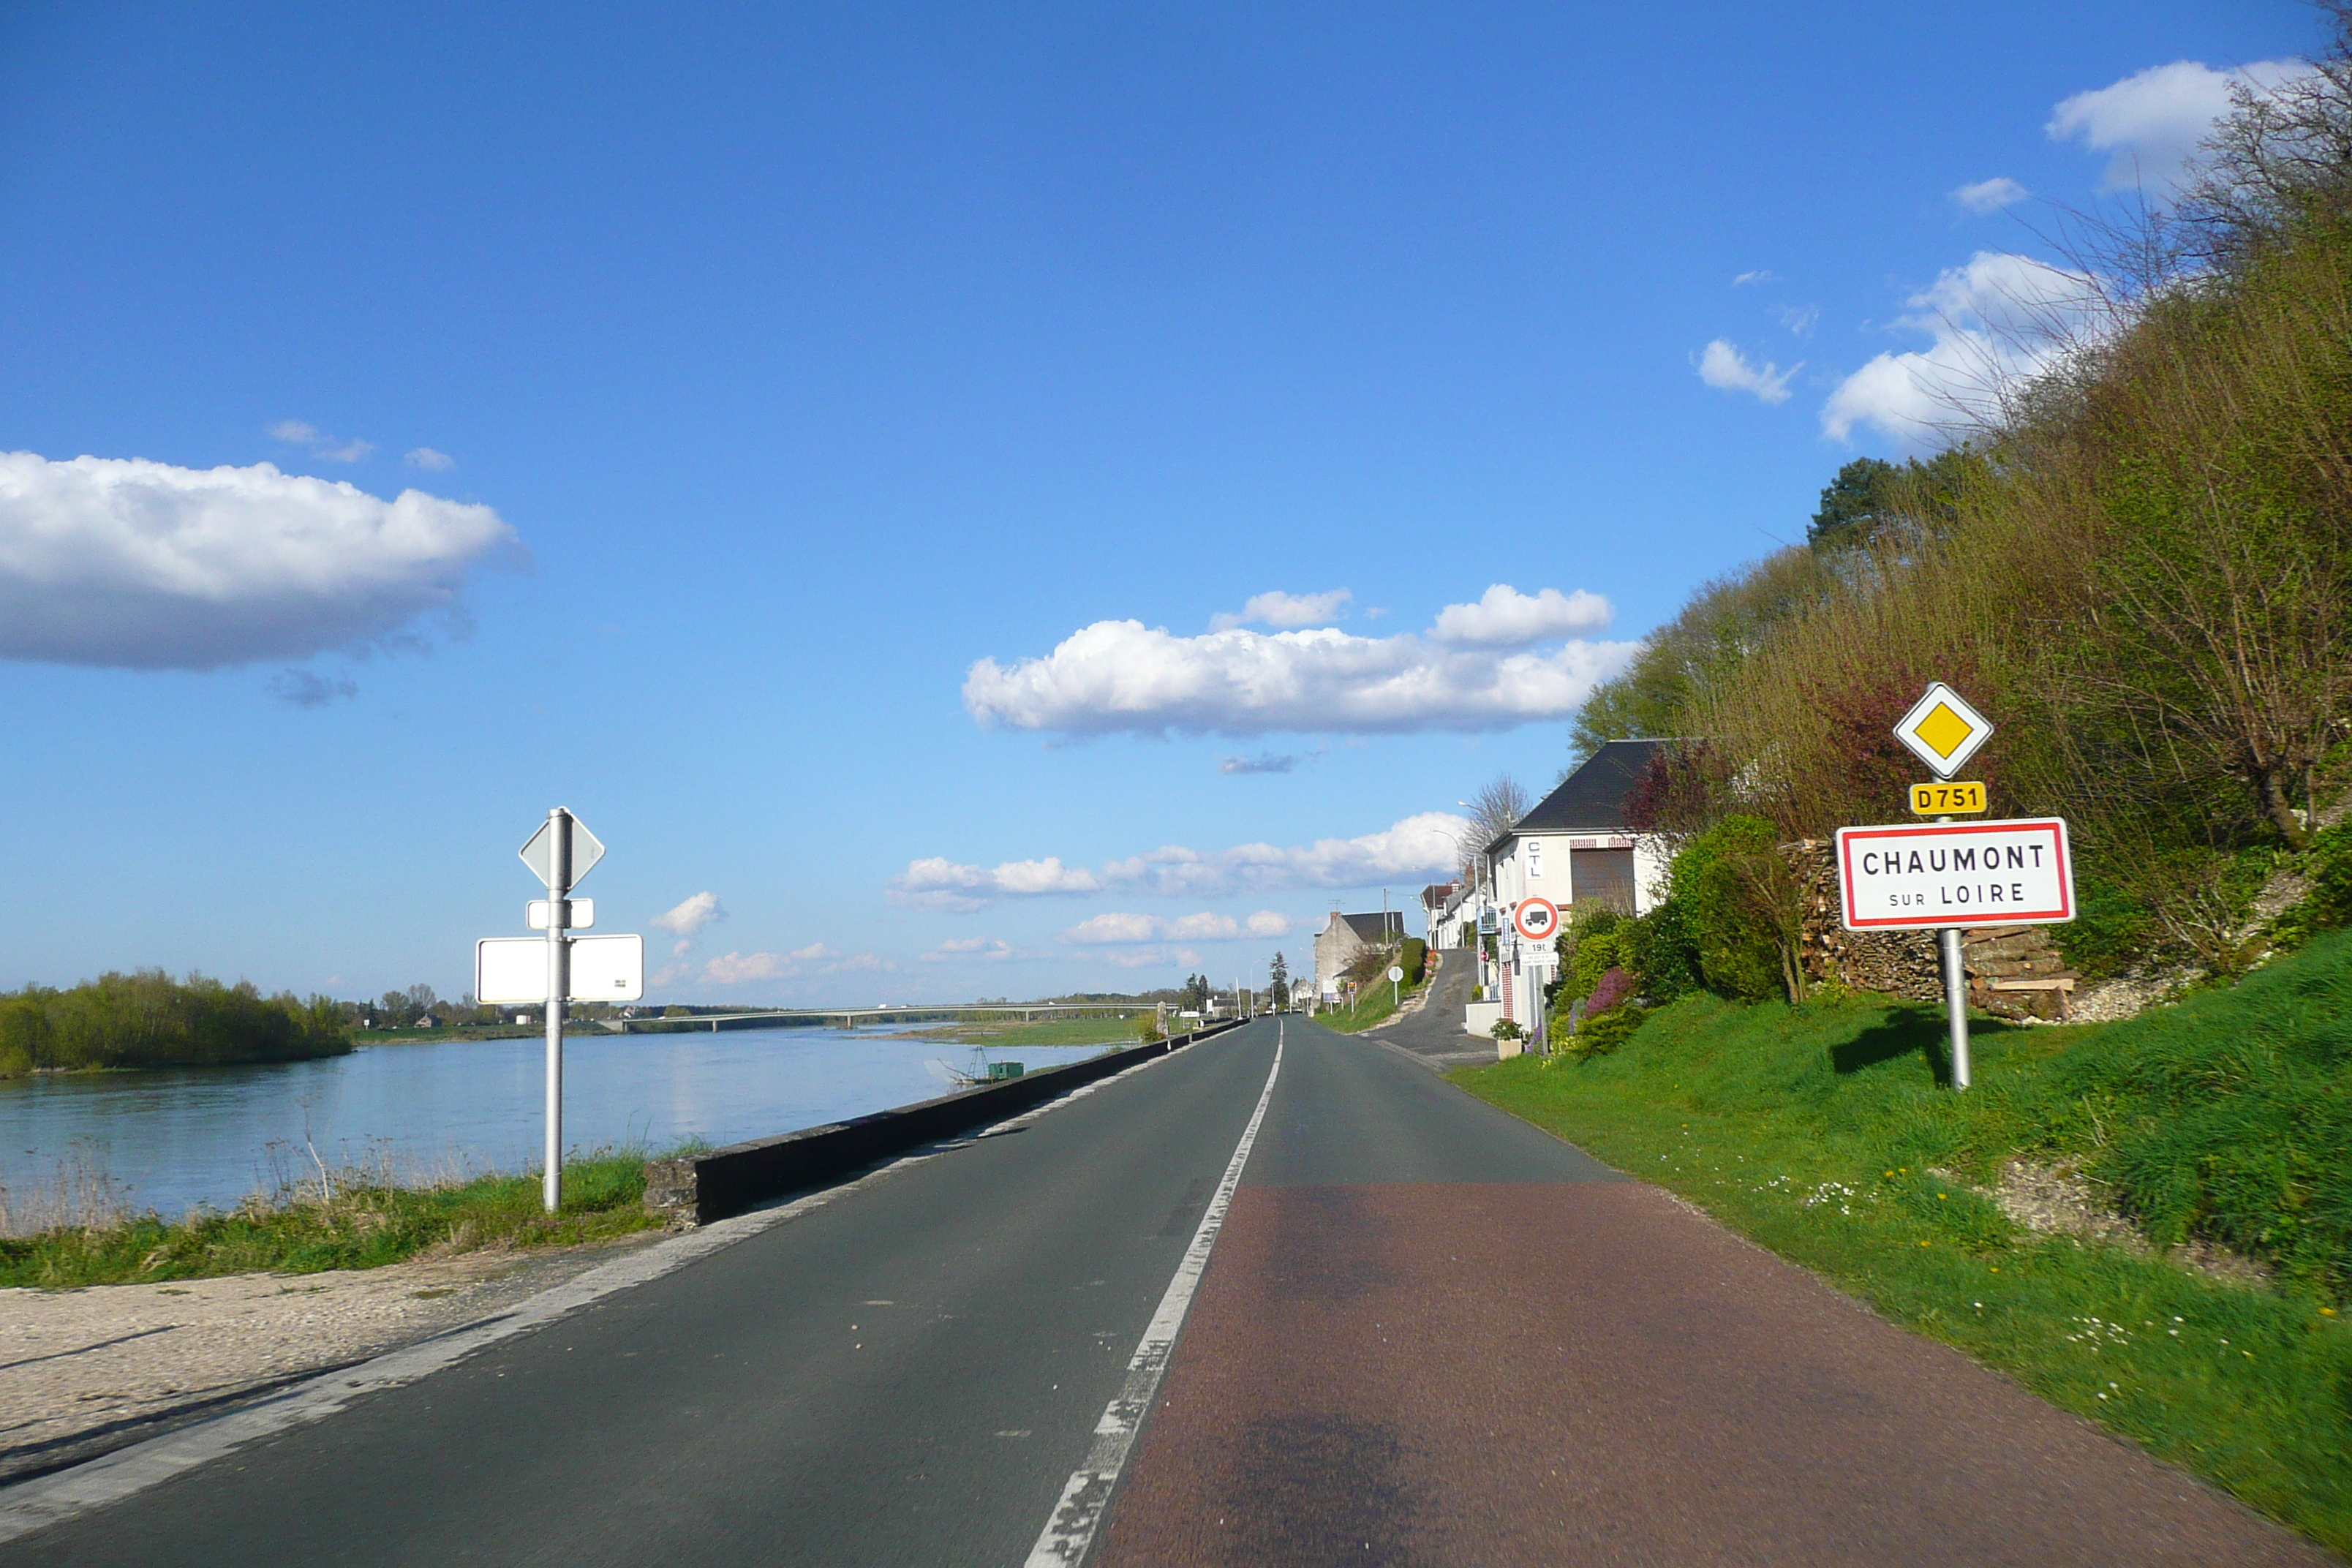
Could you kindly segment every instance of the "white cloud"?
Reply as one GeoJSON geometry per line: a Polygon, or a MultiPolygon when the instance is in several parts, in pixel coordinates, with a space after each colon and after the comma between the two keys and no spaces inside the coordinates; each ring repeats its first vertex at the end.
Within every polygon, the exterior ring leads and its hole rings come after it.
{"type": "MultiPolygon", "coordinates": [[[[1447,646],[1450,636],[1363,637],[1329,628],[1265,634],[1235,628],[1186,637],[1126,619],[1097,622],[1073,634],[1046,657],[1024,658],[1007,668],[989,657],[971,665],[962,691],[967,708],[982,724],[1071,734],[1212,732],[1245,736],[1281,731],[1371,733],[1494,731],[1571,714],[1598,682],[1620,669],[1634,645],[1576,640],[1551,651],[1505,653],[1496,647],[1447,646]]],[[[1529,636],[1547,637],[1606,625],[1608,601],[1586,593],[1544,595],[1494,609],[1496,589],[1476,606],[1446,606],[1438,626],[1488,627],[1498,640],[1507,623],[1538,628],[1529,636]]]]}
{"type": "Polygon", "coordinates": [[[1614,607],[1607,598],[1580,589],[1566,595],[1554,588],[1545,588],[1530,597],[1508,584],[1492,584],[1476,603],[1446,605],[1437,616],[1431,634],[1436,641],[1461,646],[1520,647],[1603,630],[1613,620],[1614,607]]]}
{"type": "Polygon", "coordinates": [[[1274,910],[1259,910],[1244,919],[1207,911],[1173,918],[1137,913],[1104,913],[1091,918],[1063,932],[1066,941],[1081,945],[1132,944],[1161,940],[1183,942],[1213,942],[1286,936],[1295,929],[1291,919],[1274,910]]]}
{"type": "Polygon", "coordinates": [[[285,474],[270,464],[198,470],[140,459],[79,458],[54,462],[30,452],[0,453],[0,658],[96,666],[203,669],[376,643],[428,611],[455,609],[469,569],[495,554],[520,555],[513,531],[488,507],[447,501],[411,489],[388,503],[344,483],[285,474]]]}
{"type": "Polygon", "coordinates": [[[1158,966],[1181,966],[1189,971],[1201,962],[1199,953],[1190,949],[1181,947],[1167,948],[1154,946],[1146,948],[1100,951],[1094,955],[1102,962],[1124,969],[1135,969],[1158,966]]]}
{"type": "Polygon", "coordinates": [[[376,450],[372,443],[356,439],[348,442],[321,431],[305,421],[287,419],[270,426],[268,433],[280,441],[307,447],[314,457],[331,461],[349,463],[362,460],[376,450]]]}
{"type": "Polygon", "coordinates": [[[1345,587],[1320,593],[1297,595],[1279,591],[1265,592],[1249,598],[1241,613],[1220,613],[1212,618],[1210,630],[1220,631],[1248,624],[1263,624],[1284,629],[1326,626],[1344,616],[1345,606],[1352,601],[1352,593],[1345,587]]]}
{"type": "Polygon", "coordinates": [[[1225,774],[1286,773],[1292,771],[1298,759],[1295,753],[1281,753],[1262,752],[1256,756],[1231,755],[1221,758],[1218,764],[1219,772],[1225,774]]]}
{"type": "Polygon", "coordinates": [[[428,447],[419,447],[405,453],[404,460],[412,466],[433,471],[446,471],[456,467],[456,460],[449,456],[428,447]]]}
{"type": "Polygon", "coordinates": [[[1949,193],[1950,199],[1970,212],[1980,215],[1991,213],[2028,199],[2031,192],[2017,181],[2005,176],[1997,176],[1959,187],[1949,193]]]}
{"type": "Polygon", "coordinates": [[[1845,441],[1857,425],[1868,424],[1905,443],[1924,443],[1951,426],[1994,416],[2010,389],[2049,366],[2070,344],[2095,328],[2101,305],[2096,279],[2010,252],[1979,252],[1963,267],[1945,270],[1934,284],[1906,300],[1913,312],[1895,325],[1930,337],[1928,349],[1880,355],[1843,380],[1821,411],[1824,434],[1845,441]]]}
{"type": "Polygon", "coordinates": [[[1801,367],[1801,363],[1783,371],[1769,360],[1759,368],[1749,362],[1741,352],[1725,339],[1711,340],[1696,362],[1698,374],[1706,384],[1721,390],[1748,392],[1770,405],[1784,402],[1790,396],[1788,382],[1801,367]]]}
{"type": "MultiPolygon", "coordinates": [[[[1801,337],[1810,335],[1818,321],[1821,312],[1817,306],[1810,305],[1800,307],[1783,305],[1775,308],[1774,315],[1791,333],[1801,337]]],[[[1796,367],[1792,367],[1789,374],[1793,374],[1796,367]]]]}
{"type": "Polygon", "coordinates": [[[734,952],[708,960],[699,979],[704,984],[730,985],[756,981],[793,978],[803,975],[897,970],[897,963],[869,952],[844,957],[825,943],[819,942],[783,954],[761,951],[749,954],[734,952]]]}
{"type": "Polygon", "coordinates": [[[690,939],[698,935],[710,924],[729,918],[713,891],[704,890],[693,895],[664,913],[652,918],[648,923],[657,928],[667,930],[682,938],[690,939]]]}
{"type": "Polygon", "coordinates": [[[1003,939],[975,937],[945,941],[934,949],[919,956],[925,963],[977,962],[1008,962],[1019,956],[1018,951],[1003,939]]]}
{"type": "MultiPolygon", "coordinates": [[[[1359,889],[1453,869],[1466,819],[1448,813],[1432,811],[1404,819],[1381,832],[1347,839],[1327,838],[1309,846],[1280,847],[1258,842],[1206,854],[1176,845],[1108,863],[1097,870],[1065,867],[1061,859],[1009,863],[993,870],[938,858],[915,860],[886,890],[895,902],[969,910],[1004,897],[1035,896],[1040,892],[1136,892],[1171,898],[1210,898],[1308,889],[1359,889]],[[1009,868],[1051,865],[1063,872],[1056,886],[1041,889],[1025,889],[1026,877],[1000,875],[1009,868]]],[[[1156,928],[1141,936],[1106,937],[1106,941],[1145,941],[1160,933],[1156,928]]],[[[1104,918],[1115,922],[1152,918],[1121,915],[1104,918]]],[[[1283,918],[1264,910],[1251,920],[1283,918]]],[[[1253,927],[1249,934],[1283,934],[1253,927]]]]}
{"type": "Polygon", "coordinates": [[[1743,272],[1736,276],[1732,282],[1732,287],[1738,288],[1780,281],[1779,275],[1768,269],[1757,269],[1743,272]]]}
{"type": "Polygon", "coordinates": [[[2150,68],[2104,88],[2074,94],[2058,104],[2044,130],[2055,141],[2081,140],[2091,151],[2111,153],[2103,182],[2108,189],[2143,189],[2157,197],[2168,196],[2177,186],[2187,164],[2217,120],[2231,110],[2233,84],[2268,90],[2313,68],[2305,61],[2288,58],[2261,61],[2224,72],[2189,59],[2150,68]]]}

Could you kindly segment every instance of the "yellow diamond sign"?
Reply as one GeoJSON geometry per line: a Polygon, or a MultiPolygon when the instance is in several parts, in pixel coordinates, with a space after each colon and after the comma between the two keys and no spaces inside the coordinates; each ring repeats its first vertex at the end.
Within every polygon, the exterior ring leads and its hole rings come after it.
{"type": "Polygon", "coordinates": [[[1894,734],[1940,778],[1949,778],[1962,767],[1993,732],[1993,725],[1961,697],[1941,682],[1934,682],[1894,730],[1894,734]]]}

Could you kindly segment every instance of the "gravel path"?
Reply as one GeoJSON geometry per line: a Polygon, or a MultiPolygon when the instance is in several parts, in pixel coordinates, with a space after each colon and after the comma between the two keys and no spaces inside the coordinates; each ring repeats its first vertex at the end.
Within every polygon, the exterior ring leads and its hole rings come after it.
{"type": "Polygon", "coordinates": [[[0,1289],[0,1484],[49,1472],[229,1408],[289,1383],[473,1322],[659,1237],[655,1233],[618,1244],[539,1253],[490,1249],[375,1268],[301,1275],[249,1274],[168,1283],[95,1287],[66,1291],[0,1289]]]}

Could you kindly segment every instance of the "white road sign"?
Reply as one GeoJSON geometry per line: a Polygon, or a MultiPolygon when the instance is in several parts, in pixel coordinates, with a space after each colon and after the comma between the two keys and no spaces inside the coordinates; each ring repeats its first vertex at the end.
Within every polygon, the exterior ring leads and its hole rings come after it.
{"type": "Polygon", "coordinates": [[[1939,778],[1950,779],[1993,733],[1994,726],[1948,686],[1935,681],[1894,730],[1895,736],[1926,763],[1939,778]]]}
{"type": "MultiPolygon", "coordinates": [[[[570,992],[566,1001],[637,1001],[643,994],[643,938],[637,935],[582,936],[570,941],[570,992]]],[[[549,940],[544,938],[495,938],[478,941],[476,997],[484,1004],[545,1003],[549,990],[549,940]]]]}
{"type": "MultiPolygon", "coordinates": [[[[566,930],[586,930],[593,926],[593,900],[574,899],[566,900],[569,907],[566,930]]],[[[526,907],[526,923],[530,929],[542,931],[548,929],[551,917],[551,900],[528,900],[526,907]]]]}
{"type": "Polygon", "coordinates": [[[570,885],[574,887],[604,855],[604,847],[577,818],[568,815],[544,822],[518,853],[542,882],[552,886],[553,823],[560,820],[569,825],[571,842],[570,885]]]}
{"type": "Polygon", "coordinates": [[[1847,827],[1838,830],[1836,850],[1843,893],[1843,925],[1853,931],[2062,923],[2076,917],[2066,823],[2061,818],[1847,827]]]}
{"type": "Polygon", "coordinates": [[[1401,966],[1391,966],[1388,972],[1388,976],[1393,984],[1400,984],[1404,976],[1404,973],[1401,966]]]}

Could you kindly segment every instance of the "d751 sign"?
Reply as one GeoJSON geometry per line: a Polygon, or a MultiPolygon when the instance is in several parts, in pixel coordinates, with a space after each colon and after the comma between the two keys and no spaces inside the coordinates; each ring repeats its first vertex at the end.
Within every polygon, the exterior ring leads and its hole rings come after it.
{"type": "Polygon", "coordinates": [[[2069,922],[2075,917],[2075,905],[2065,821],[2053,818],[1840,828],[1836,849],[1843,896],[1843,925],[1854,931],[2069,922]]]}

